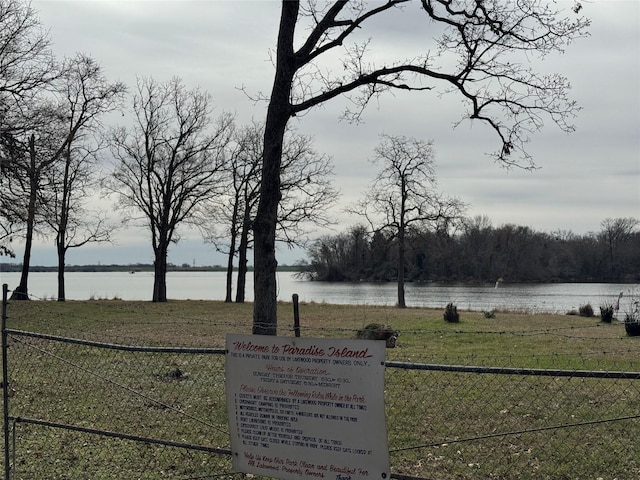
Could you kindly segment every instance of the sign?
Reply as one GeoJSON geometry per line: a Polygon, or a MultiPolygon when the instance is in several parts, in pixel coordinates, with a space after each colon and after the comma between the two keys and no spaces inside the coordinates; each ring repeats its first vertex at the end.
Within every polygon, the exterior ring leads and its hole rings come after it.
{"type": "Polygon", "coordinates": [[[241,472],[285,479],[376,480],[389,478],[389,464],[384,411],[384,367],[385,341],[366,340],[295,338],[228,334],[226,341],[226,394],[234,469],[241,472]]]}

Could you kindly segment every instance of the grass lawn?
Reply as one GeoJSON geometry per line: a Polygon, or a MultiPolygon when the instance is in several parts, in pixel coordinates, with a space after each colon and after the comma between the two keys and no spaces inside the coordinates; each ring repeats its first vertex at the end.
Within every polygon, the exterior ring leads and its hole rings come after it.
{"type": "MultiPolygon", "coordinates": [[[[388,368],[386,374],[387,427],[393,473],[431,478],[565,479],[640,479],[637,417],[640,413],[640,380],[481,374],[388,368]]],[[[224,393],[224,355],[193,354],[143,354],[11,336],[8,363],[12,389],[10,415],[220,448],[229,448],[224,393]]],[[[400,333],[396,348],[387,350],[388,361],[434,364],[640,372],[640,338],[627,337],[621,323],[604,324],[595,317],[500,312],[488,319],[480,312],[461,311],[460,323],[444,323],[442,310],[432,309],[312,304],[300,304],[301,333],[306,337],[355,337],[356,331],[371,323],[389,324],[400,333]]],[[[11,302],[8,308],[8,328],[117,344],[223,348],[226,333],[251,333],[252,305],[205,301],[170,301],[165,304],[112,300],[56,302],[49,301],[11,302]]],[[[232,471],[228,457],[106,438],[66,430],[18,423],[16,427],[15,478],[79,479],[136,478],[209,478],[232,471]]],[[[279,336],[293,336],[293,308],[289,302],[279,305],[279,336]]]]}

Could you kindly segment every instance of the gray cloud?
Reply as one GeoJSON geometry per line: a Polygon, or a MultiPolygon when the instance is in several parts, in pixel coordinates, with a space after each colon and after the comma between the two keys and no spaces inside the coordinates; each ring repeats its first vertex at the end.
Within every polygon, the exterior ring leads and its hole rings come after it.
{"type": "MultiPolygon", "coordinates": [[[[614,2],[584,2],[583,13],[593,19],[592,35],[569,46],[564,55],[547,58],[544,63],[531,59],[547,71],[565,74],[573,85],[572,95],[584,109],[575,120],[577,132],[567,136],[549,121],[542,132],[533,136],[530,150],[541,169],[535,172],[505,171],[485,155],[499,146],[486,127],[464,122],[455,130],[451,127],[465,111],[460,99],[452,96],[439,97],[436,92],[388,95],[366,112],[363,126],[348,125],[337,121],[345,101],[341,99],[313,111],[293,122],[302,132],[315,136],[317,151],[327,153],[334,158],[337,184],[343,193],[343,204],[355,200],[373,177],[376,169],[368,162],[381,132],[434,140],[440,188],[470,204],[470,215],[487,215],[495,224],[512,223],[547,231],[565,229],[580,233],[596,231],[605,217],[640,216],[640,2],[631,0],[614,2]]],[[[33,6],[40,11],[43,23],[50,29],[56,52],[61,56],[86,51],[100,62],[108,76],[133,84],[137,75],[149,75],[162,80],[178,74],[190,86],[199,85],[211,93],[217,108],[237,112],[240,123],[263,118],[266,104],[253,102],[239,88],[244,86],[249,94],[269,93],[273,72],[268,53],[275,45],[279,15],[278,1],[177,1],[95,1],[33,0],[33,6]]],[[[424,27],[424,19],[410,10],[377,21],[362,36],[372,35],[372,52],[377,59],[417,54],[430,47],[433,33],[424,27]]],[[[344,215],[340,206],[335,209],[336,217],[350,224],[358,220],[344,215]]]]}

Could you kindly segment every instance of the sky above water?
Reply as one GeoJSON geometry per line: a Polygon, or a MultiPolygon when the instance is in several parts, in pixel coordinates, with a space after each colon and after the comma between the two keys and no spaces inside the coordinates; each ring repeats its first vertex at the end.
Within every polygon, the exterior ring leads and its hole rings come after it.
{"type": "MultiPolygon", "coordinates": [[[[313,136],[315,149],[333,158],[336,186],[342,193],[333,213],[337,223],[334,234],[362,221],[344,212],[343,208],[359,199],[375,176],[376,168],[370,161],[381,134],[400,135],[433,141],[438,189],[468,204],[467,216],[486,215],[495,227],[508,223],[526,226],[539,231],[570,230],[577,234],[599,231],[604,218],[640,217],[640,2],[633,0],[582,1],[584,15],[592,19],[589,38],[578,39],[564,54],[548,57],[539,68],[568,76],[572,86],[570,94],[582,108],[574,122],[577,131],[567,135],[548,120],[543,131],[534,135],[528,149],[539,169],[532,171],[500,168],[488,155],[499,146],[484,126],[466,121],[453,128],[464,111],[459,98],[430,92],[389,94],[369,107],[358,126],[339,120],[345,102],[337,100],[292,121],[299,132],[313,136]]],[[[269,91],[274,74],[270,54],[275,46],[280,7],[277,1],[101,1],[33,0],[32,4],[49,30],[57,56],[71,56],[80,51],[98,60],[108,78],[125,82],[133,92],[137,77],[150,76],[162,82],[178,75],[189,88],[199,87],[211,93],[217,113],[235,112],[240,125],[264,119],[267,104],[249,99],[269,91]]],[[[119,231],[116,245],[95,245],[69,251],[67,264],[153,262],[148,233],[140,228],[119,231]]],[[[414,14],[375,23],[371,48],[397,57],[415,49],[425,38],[414,14]]],[[[187,234],[170,250],[169,262],[203,265],[223,264],[225,259],[195,234],[187,234]]],[[[33,251],[32,264],[55,265],[53,241],[39,240],[33,251]]],[[[279,251],[280,263],[292,263],[304,256],[304,251],[279,251]]],[[[557,2],[569,8],[574,2],[557,2]]]]}

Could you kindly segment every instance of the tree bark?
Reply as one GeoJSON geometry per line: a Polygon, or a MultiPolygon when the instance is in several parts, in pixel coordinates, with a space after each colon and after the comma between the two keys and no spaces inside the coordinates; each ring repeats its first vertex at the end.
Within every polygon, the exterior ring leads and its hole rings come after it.
{"type": "Polygon", "coordinates": [[[14,290],[10,298],[12,300],[29,300],[28,291],[28,277],[30,265],[30,261],[33,233],[33,221],[27,222],[27,229],[25,239],[25,248],[22,265],[21,276],[19,284],[14,290]]]}
{"type": "Polygon", "coordinates": [[[65,286],[65,259],[66,249],[63,242],[62,244],[58,242],[57,246],[58,260],[58,269],[57,273],[58,289],[58,293],[57,300],[60,302],[64,302],[66,299],[65,286]]]}
{"type": "Polygon", "coordinates": [[[397,284],[398,306],[400,308],[406,308],[405,291],[405,258],[406,254],[405,243],[405,235],[404,226],[401,227],[398,233],[398,254],[397,277],[397,284]]]}
{"type": "Polygon", "coordinates": [[[29,139],[29,160],[30,164],[29,171],[29,201],[27,215],[24,256],[23,257],[21,276],[19,285],[15,288],[11,296],[10,300],[29,300],[28,291],[28,277],[30,266],[30,260],[32,245],[37,204],[37,192],[38,186],[37,177],[39,173],[36,168],[35,136],[31,135],[29,139]]]}
{"type": "Polygon", "coordinates": [[[405,220],[405,214],[407,207],[407,186],[405,177],[401,175],[401,204],[399,213],[400,217],[398,233],[398,257],[397,278],[398,308],[406,308],[405,291],[405,256],[406,252],[405,243],[405,235],[407,226],[405,220]]]}
{"type": "Polygon", "coordinates": [[[57,274],[58,280],[58,301],[64,302],[66,298],[65,285],[65,258],[67,249],[66,242],[68,223],[68,217],[70,210],[70,168],[71,154],[69,146],[65,156],[65,164],[62,188],[62,195],[59,221],[57,227],[56,245],[58,260],[58,270],[57,274]]]}
{"type": "Polygon", "coordinates": [[[167,255],[168,250],[166,246],[161,246],[155,250],[154,271],[154,281],[152,302],[167,302],[166,291],[167,255]]]}
{"type": "Polygon", "coordinates": [[[228,256],[226,276],[226,283],[225,302],[228,303],[232,302],[232,289],[233,267],[233,261],[235,254],[235,243],[236,239],[235,237],[235,233],[231,233],[231,241],[230,250],[228,256]]]}
{"type": "Polygon", "coordinates": [[[296,66],[293,43],[299,6],[299,1],[283,1],[282,6],[277,48],[276,71],[265,124],[262,174],[258,210],[253,226],[254,232],[254,293],[253,334],[277,335],[277,301],[275,241],[278,205],[281,197],[280,188],[280,170],[284,136],[287,124],[292,112],[290,97],[296,66]]]}
{"type": "MultiPolygon", "coordinates": [[[[242,229],[239,250],[238,275],[236,298],[236,303],[245,303],[246,284],[247,266],[248,260],[247,255],[249,239],[249,231],[250,227],[248,218],[245,218],[242,229]]],[[[247,217],[249,212],[247,210],[247,217]]]]}

